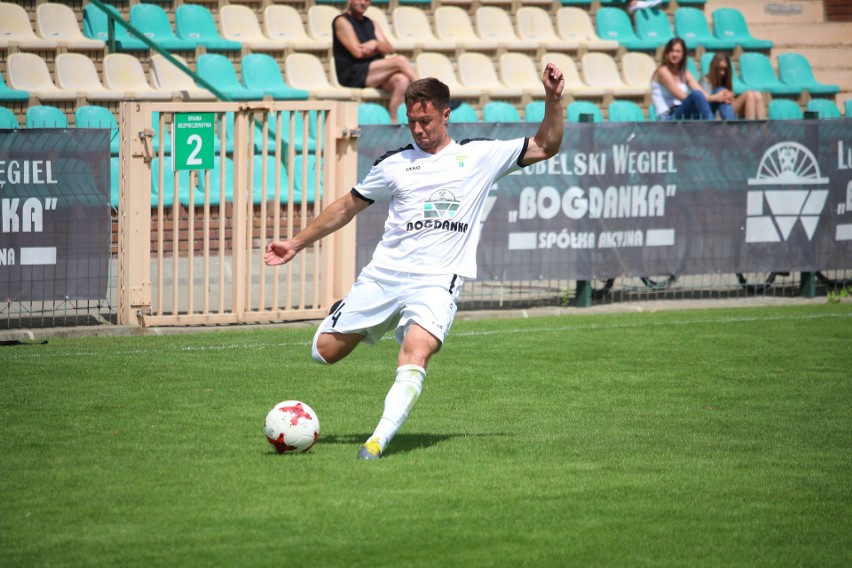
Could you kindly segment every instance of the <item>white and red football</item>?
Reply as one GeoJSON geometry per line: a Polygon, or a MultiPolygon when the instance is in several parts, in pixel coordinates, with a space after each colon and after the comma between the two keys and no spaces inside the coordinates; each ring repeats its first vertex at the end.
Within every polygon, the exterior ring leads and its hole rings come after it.
{"type": "Polygon", "coordinates": [[[314,444],[318,438],[320,431],[320,423],[318,417],[311,407],[300,401],[290,400],[278,403],[266,416],[264,427],[264,432],[269,443],[273,445],[278,453],[307,452],[314,444]]]}

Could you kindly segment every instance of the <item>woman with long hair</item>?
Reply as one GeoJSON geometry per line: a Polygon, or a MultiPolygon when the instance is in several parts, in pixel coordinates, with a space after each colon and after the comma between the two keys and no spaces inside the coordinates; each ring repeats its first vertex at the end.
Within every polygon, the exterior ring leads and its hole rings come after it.
{"type": "Polygon", "coordinates": [[[651,98],[658,120],[678,120],[689,119],[712,120],[714,115],[709,103],[724,102],[732,102],[734,96],[723,93],[709,95],[703,91],[697,80],[686,67],[687,48],[683,39],[677,37],[671,39],[665,46],[662,56],[662,62],[653,75],[651,82],[651,98]]]}
{"type": "Polygon", "coordinates": [[[718,113],[723,120],[734,120],[739,117],[748,120],[764,120],[767,116],[763,96],[759,91],[751,90],[738,95],[734,95],[732,86],[733,70],[730,57],[727,53],[717,52],[712,59],[707,74],[701,81],[701,85],[705,91],[714,94],[731,93],[726,97],[733,100],[729,102],[711,103],[711,109],[718,113]]]}

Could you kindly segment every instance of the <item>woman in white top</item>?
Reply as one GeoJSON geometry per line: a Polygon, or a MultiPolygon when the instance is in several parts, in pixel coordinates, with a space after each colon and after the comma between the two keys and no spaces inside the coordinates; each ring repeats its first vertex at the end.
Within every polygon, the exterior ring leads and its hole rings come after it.
{"type": "Polygon", "coordinates": [[[651,83],[651,99],[659,120],[671,120],[694,119],[712,120],[714,115],[709,102],[733,102],[724,99],[733,95],[728,92],[708,95],[702,88],[694,76],[686,68],[686,44],[681,38],[673,38],[666,44],[662,56],[662,62],[653,75],[651,83]]]}

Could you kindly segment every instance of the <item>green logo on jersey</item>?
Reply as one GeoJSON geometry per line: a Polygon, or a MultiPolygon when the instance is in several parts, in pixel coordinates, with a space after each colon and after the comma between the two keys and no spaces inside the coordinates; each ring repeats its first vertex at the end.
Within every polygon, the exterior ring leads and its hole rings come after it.
{"type": "Polygon", "coordinates": [[[441,219],[454,217],[459,207],[460,202],[456,200],[454,195],[450,192],[446,190],[438,190],[432,194],[424,205],[424,217],[427,219],[441,219]]]}

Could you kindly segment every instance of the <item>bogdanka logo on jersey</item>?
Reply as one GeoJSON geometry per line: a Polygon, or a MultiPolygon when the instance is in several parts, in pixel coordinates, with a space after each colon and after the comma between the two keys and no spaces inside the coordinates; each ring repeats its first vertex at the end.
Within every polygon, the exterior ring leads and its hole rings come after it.
{"type": "Polygon", "coordinates": [[[785,141],[774,145],[763,154],[756,177],[748,179],[748,185],[753,188],[747,191],[746,243],[775,243],[787,240],[799,220],[809,240],[813,237],[821,214],[827,200],[829,179],[821,176],[819,166],[811,150],[797,142],[785,141]]]}
{"type": "Polygon", "coordinates": [[[448,220],[454,217],[458,210],[460,203],[450,191],[442,189],[434,192],[424,204],[423,210],[425,219],[422,221],[410,222],[406,225],[408,231],[425,229],[439,229],[464,233],[468,231],[468,224],[455,222],[448,220]]]}

